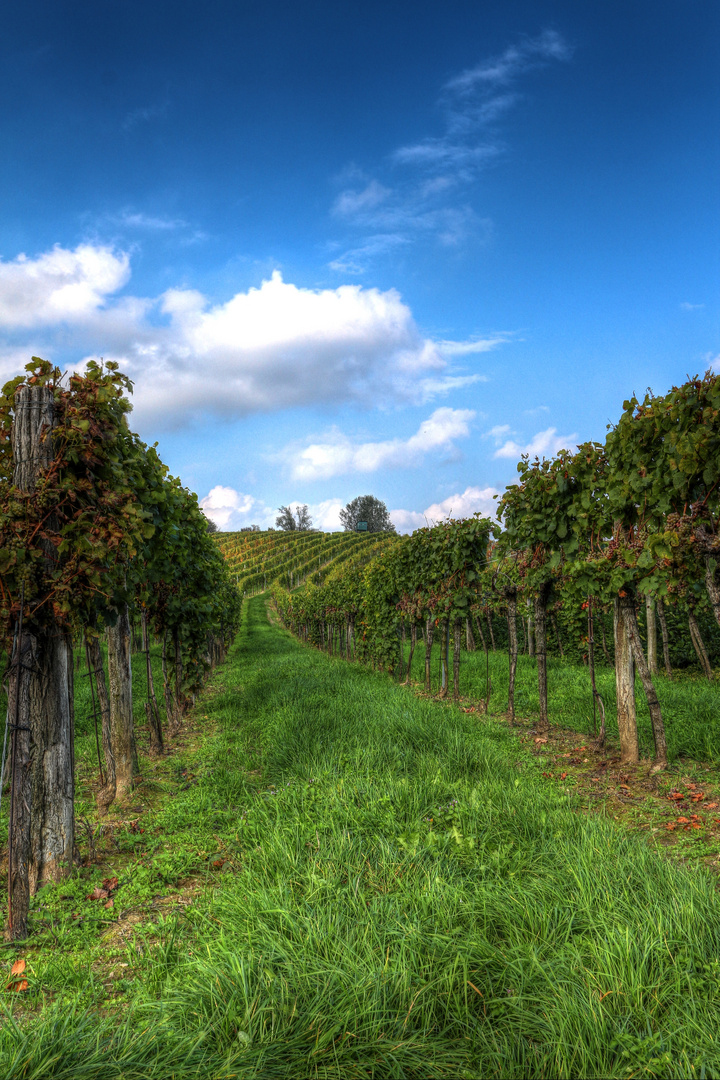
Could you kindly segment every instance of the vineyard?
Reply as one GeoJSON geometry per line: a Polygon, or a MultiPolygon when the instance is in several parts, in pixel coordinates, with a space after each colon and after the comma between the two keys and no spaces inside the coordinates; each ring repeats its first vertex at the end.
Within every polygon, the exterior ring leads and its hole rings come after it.
{"type": "Polygon", "coordinates": [[[28,1078],[343,1077],[718,1077],[720,793],[720,540],[720,378],[709,373],[661,396],[629,401],[605,441],[518,465],[518,479],[498,500],[498,516],[447,520],[402,537],[391,531],[326,533],[306,529],[211,533],[195,499],[128,427],[128,382],[112,363],[66,379],[37,359],[0,397],[0,637],[7,688],[0,824],[6,831],[5,1013],[0,1028],[2,1076],[28,1078]]]}

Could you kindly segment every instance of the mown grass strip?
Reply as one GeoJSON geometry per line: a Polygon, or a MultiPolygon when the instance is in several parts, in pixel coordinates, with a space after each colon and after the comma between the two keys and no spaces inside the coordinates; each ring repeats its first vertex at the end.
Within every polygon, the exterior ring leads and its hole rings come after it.
{"type": "Polygon", "coordinates": [[[441,710],[378,675],[303,647],[267,622],[262,596],[248,604],[244,628],[205,708],[217,731],[205,744],[197,783],[164,802],[147,824],[224,867],[206,878],[215,885],[184,917],[167,918],[127,951],[127,1005],[120,1010],[98,998],[89,1014],[77,994],[43,980],[41,957],[35,965],[37,1016],[26,1010],[21,1024],[7,1020],[0,1034],[1,1075],[12,1077],[442,1077],[713,1077],[719,1075],[720,905],[711,876],[678,867],[599,816],[580,816],[566,797],[535,782],[525,750],[511,733],[452,707],[441,710]]]}

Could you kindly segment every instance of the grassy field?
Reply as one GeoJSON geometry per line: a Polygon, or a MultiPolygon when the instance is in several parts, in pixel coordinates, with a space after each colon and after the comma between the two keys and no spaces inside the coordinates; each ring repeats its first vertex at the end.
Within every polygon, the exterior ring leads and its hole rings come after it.
{"type": "Polygon", "coordinates": [[[128,806],[100,828],[90,819],[94,848],[66,885],[42,890],[35,900],[32,941],[20,950],[5,948],[6,968],[19,956],[26,960],[27,992],[5,994],[6,1016],[0,1030],[0,1075],[12,1078],[350,1077],[720,1077],[720,902],[714,876],[699,867],[680,866],[602,814],[586,814],[580,797],[540,779],[531,741],[453,706],[441,707],[371,672],[304,647],[268,622],[263,596],[250,600],[242,631],[226,665],[216,672],[175,752],[158,761],[143,760],[144,783],[128,806]],[[87,896],[116,875],[112,910],[87,896]]]}
{"type": "MultiPolygon", "coordinates": [[[[669,760],[687,757],[701,761],[720,762],[720,681],[711,682],[700,675],[677,672],[671,681],[663,672],[654,677],[666,727],[669,760]]],[[[593,704],[588,668],[580,664],[548,657],[549,722],[570,728],[587,735],[593,735],[593,704]]],[[[536,660],[525,655],[519,655],[516,683],[516,714],[520,717],[539,716],[536,660]]],[[[460,683],[461,695],[474,700],[483,700],[486,692],[485,654],[479,650],[473,653],[462,652],[460,683]]],[[[508,676],[508,659],[506,651],[489,653],[491,686],[490,713],[501,714],[507,710],[508,676]]],[[[596,672],[596,684],[606,706],[608,736],[617,738],[615,679],[614,669],[598,658],[596,672]]],[[[650,756],[653,751],[652,728],[639,676],[636,680],[636,696],[641,755],[650,756]]],[[[422,682],[424,678],[424,645],[420,642],[413,657],[412,680],[422,682]]],[[[440,688],[440,651],[437,644],[433,651],[433,691],[440,688]]]]}

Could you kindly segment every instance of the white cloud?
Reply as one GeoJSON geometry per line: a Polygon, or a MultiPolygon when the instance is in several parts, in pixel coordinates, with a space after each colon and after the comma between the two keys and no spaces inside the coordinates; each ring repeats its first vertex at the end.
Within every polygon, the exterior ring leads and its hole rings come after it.
{"type": "Polygon", "coordinates": [[[452,451],[455,439],[467,437],[470,433],[469,424],[476,414],[471,410],[457,410],[441,406],[423,423],[415,434],[406,440],[396,439],[375,442],[355,443],[340,432],[335,432],[330,440],[322,443],[313,443],[301,450],[294,446],[287,447],[281,456],[289,466],[293,479],[307,482],[350,473],[369,473],[384,469],[415,466],[420,464],[427,453],[440,449],[452,451]]]}
{"type": "Polygon", "coordinates": [[[257,524],[263,527],[274,523],[275,511],[250,495],[241,493],[230,487],[217,485],[203,498],[199,500],[199,505],[207,517],[214,521],[219,528],[225,531],[234,531],[246,525],[257,524]]]}
{"type": "Polygon", "coordinates": [[[169,231],[182,228],[186,228],[188,223],[184,220],[159,216],[148,215],[144,213],[125,210],[115,218],[118,223],[128,228],[152,231],[169,231]]]}
{"type": "Polygon", "coordinates": [[[174,288],[157,298],[112,297],[130,278],[130,256],[106,247],[83,244],[72,251],[58,247],[31,260],[23,255],[10,262],[0,262],[0,329],[12,336],[0,344],[0,365],[3,345],[15,354],[20,329],[25,329],[28,351],[51,358],[68,343],[67,327],[72,326],[72,346],[80,352],[81,364],[100,355],[117,361],[134,382],[137,414],[159,426],[174,426],[208,412],[229,417],[308,404],[351,401],[389,407],[400,402],[422,403],[482,378],[476,374],[458,374],[451,369],[452,356],[492,349],[504,339],[497,337],[485,341],[437,343],[422,336],[408,307],[397,292],[346,284],[333,289],[305,289],[284,281],[277,270],[257,288],[238,293],[225,303],[213,304],[197,290],[174,288]]]}
{"type": "Polygon", "coordinates": [[[338,196],[333,206],[333,213],[341,216],[356,215],[375,208],[385,201],[391,193],[390,189],[384,186],[375,180],[371,180],[362,190],[347,189],[338,196]]]}
{"type": "MultiPolygon", "coordinates": [[[[528,454],[531,460],[537,457],[545,457],[550,458],[557,454],[561,449],[571,449],[575,444],[577,433],[558,436],[556,428],[552,427],[544,431],[537,433],[529,443],[523,446],[512,440],[507,441],[495,451],[494,458],[506,458],[518,460],[523,455],[528,454]]],[[[492,433],[497,435],[503,433],[507,426],[494,428],[492,433]]]]}
{"type": "Polygon", "coordinates": [[[496,504],[494,497],[499,492],[493,487],[482,488],[470,486],[463,492],[452,495],[438,503],[432,504],[422,513],[400,509],[391,511],[390,516],[398,532],[411,532],[418,528],[432,525],[448,518],[461,519],[470,517],[477,512],[495,520],[496,504]]]}
{"type": "Polygon", "coordinates": [[[703,309],[705,305],[702,303],[698,303],[696,304],[688,302],[682,302],[680,305],[681,310],[686,311],[691,311],[703,309]]]}
{"type": "Polygon", "coordinates": [[[32,259],[23,254],[8,262],[0,260],[0,328],[7,329],[86,321],[102,307],[108,295],[114,293],[126,283],[130,275],[129,256],[125,253],[116,253],[108,247],[81,244],[72,251],[58,246],[32,259]]]}

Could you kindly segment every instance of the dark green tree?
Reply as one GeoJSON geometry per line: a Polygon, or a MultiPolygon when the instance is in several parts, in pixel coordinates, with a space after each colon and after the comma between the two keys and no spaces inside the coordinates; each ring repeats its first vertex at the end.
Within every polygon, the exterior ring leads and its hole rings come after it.
{"type": "Polygon", "coordinates": [[[356,498],[346,505],[345,509],[340,511],[340,519],[346,531],[355,531],[359,522],[363,521],[367,522],[367,531],[372,533],[381,532],[396,532],[395,527],[392,522],[385,503],[370,494],[356,498]]]}
{"type": "Polygon", "coordinates": [[[290,506],[282,506],[277,509],[279,509],[279,513],[275,520],[276,527],[285,531],[294,531],[297,526],[290,506]]]}

